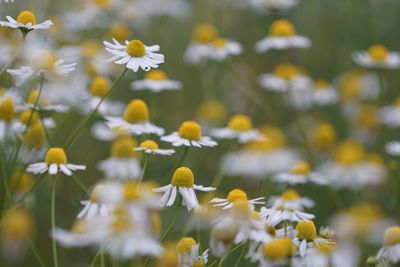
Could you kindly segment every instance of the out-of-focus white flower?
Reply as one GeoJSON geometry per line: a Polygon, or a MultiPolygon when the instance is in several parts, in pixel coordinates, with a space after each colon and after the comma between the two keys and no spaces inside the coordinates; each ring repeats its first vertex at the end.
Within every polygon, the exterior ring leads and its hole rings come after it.
{"type": "Polygon", "coordinates": [[[377,256],[378,259],[386,259],[391,263],[395,264],[399,262],[400,262],[400,226],[394,226],[386,229],[383,239],[383,246],[378,253],[377,256]]]}
{"type": "Polygon", "coordinates": [[[222,207],[222,209],[229,209],[233,207],[233,205],[234,201],[239,200],[246,200],[250,206],[251,209],[254,210],[254,205],[259,204],[261,205],[266,203],[263,201],[264,197],[248,200],[247,195],[243,190],[239,189],[234,189],[229,192],[226,198],[214,198],[209,202],[214,203],[214,207],[222,207]]]}
{"type": "Polygon", "coordinates": [[[389,106],[385,106],[381,109],[379,113],[381,122],[386,125],[393,128],[398,127],[400,127],[400,97],[396,98],[393,104],[389,106]]]}
{"type": "Polygon", "coordinates": [[[326,106],[331,105],[336,103],[338,99],[338,95],[336,90],[325,81],[323,80],[316,80],[314,83],[314,89],[312,95],[313,99],[313,103],[318,106],[326,106]]]}
{"type": "Polygon", "coordinates": [[[172,155],[176,151],[172,149],[160,149],[158,145],[155,141],[151,140],[146,140],[140,144],[140,146],[135,148],[136,151],[142,151],[147,154],[169,155],[172,155]]]}
{"type": "Polygon", "coordinates": [[[179,90],[182,88],[182,84],[180,81],[168,79],[168,78],[165,72],[164,72],[160,70],[156,69],[150,71],[146,74],[145,78],[141,80],[134,81],[131,83],[131,87],[135,90],[149,90],[153,92],[160,92],[166,90],[179,90]]]}
{"type": "Polygon", "coordinates": [[[14,28],[18,28],[24,31],[28,31],[40,29],[49,29],[53,24],[52,20],[47,20],[41,23],[37,24],[36,18],[34,14],[30,11],[26,10],[23,10],[18,16],[16,20],[10,16],[6,16],[7,20],[8,21],[0,21],[0,26],[14,28]]]}
{"type": "Polygon", "coordinates": [[[400,68],[400,53],[388,51],[387,48],[381,45],[373,45],[369,47],[367,51],[362,51],[354,52],[352,55],[354,61],[361,66],[366,68],[389,69],[395,69],[400,68]]]}
{"type": "Polygon", "coordinates": [[[387,153],[393,156],[400,156],[400,141],[393,141],[391,142],[390,142],[385,145],[385,149],[386,153],[387,153]]]}
{"type": "Polygon", "coordinates": [[[208,260],[208,251],[210,250],[206,249],[200,256],[199,251],[199,245],[193,238],[189,237],[183,237],[179,242],[177,245],[176,250],[179,256],[179,266],[186,267],[204,266],[207,264],[208,260]]]}
{"type": "Polygon", "coordinates": [[[292,185],[300,184],[304,184],[309,182],[321,185],[325,185],[328,184],[328,181],[324,175],[320,173],[311,171],[311,167],[307,162],[303,161],[296,161],[293,165],[289,172],[278,173],[278,174],[273,176],[273,181],[280,183],[292,185]]]}
{"type": "Polygon", "coordinates": [[[109,215],[112,209],[110,205],[106,203],[102,203],[100,197],[101,192],[106,187],[102,184],[97,184],[94,188],[90,196],[90,199],[88,200],[81,201],[80,203],[84,206],[82,210],[78,213],[77,218],[79,220],[85,219],[86,220],[91,219],[98,216],[101,217],[105,217],[109,215]]]}
{"type": "Polygon", "coordinates": [[[212,41],[210,49],[210,58],[215,60],[220,61],[224,60],[230,56],[236,56],[242,53],[242,48],[241,44],[235,41],[228,39],[219,37],[212,41]]]}

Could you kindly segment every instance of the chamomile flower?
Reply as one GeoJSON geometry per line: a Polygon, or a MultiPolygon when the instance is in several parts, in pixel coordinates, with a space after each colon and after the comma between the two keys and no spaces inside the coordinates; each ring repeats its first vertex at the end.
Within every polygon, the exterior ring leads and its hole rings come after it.
{"type": "Polygon", "coordinates": [[[213,147],[217,145],[217,143],[207,136],[203,136],[201,126],[197,123],[193,121],[185,121],[179,126],[178,132],[174,132],[169,135],[161,137],[161,140],[170,143],[174,146],[185,146],[189,147],[191,146],[200,147],[205,146],[209,147],[213,147]]]}
{"type": "Polygon", "coordinates": [[[311,138],[313,146],[318,152],[325,153],[332,151],[335,145],[337,137],[336,136],[336,132],[334,128],[331,124],[327,123],[321,123],[316,126],[312,134],[311,138]]]}
{"type": "Polygon", "coordinates": [[[58,228],[54,229],[51,234],[53,239],[54,239],[63,247],[69,248],[72,247],[82,247],[87,246],[93,244],[97,241],[98,237],[97,232],[97,222],[96,218],[92,218],[89,220],[76,220],[72,225],[70,230],[66,230],[58,228]]]}
{"type": "Polygon", "coordinates": [[[45,50],[40,50],[35,52],[32,56],[31,60],[31,64],[26,66],[22,66],[17,69],[8,69],[7,72],[11,74],[16,81],[16,86],[18,87],[22,85],[29,80],[35,77],[38,77],[42,75],[48,80],[53,80],[54,77],[57,76],[67,77],[69,73],[75,69],[75,63],[68,64],[64,64],[64,59],[60,59],[56,60],[51,53],[45,50]]]}
{"type": "Polygon", "coordinates": [[[77,218],[79,220],[86,219],[84,220],[91,219],[98,216],[103,217],[105,217],[109,215],[112,209],[110,205],[105,203],[102,203],[99,196],[101,192],[105,188],[103,184],[97,184],[94,188],[92,192],[91,191],[90,199],[79,202],[84,206],[82,210],[78,213],[77,218]]]}
{"type": "Polygon", "coordinates": [[[71,176],[73,171],[81,170],[85,170],[87,166],[72,164],[68,163],[67,157],[63,148],[57,147],[52,147],[48,149],[44,162],[36,163],[32,164],[28,166],[27,171],[36,174],[42,174],[48,171],[49,175],[55,175],[59,172],[61,172],[68,176],[71,176]]]}
{"type": "Polygon", "coordinates": [[[176,169],[172,177],[171,184],[158,188],[154,189],[154,192],[163,193],[163,195],[160,200],[160,207],[168,206],[169,207],[173,205],[176,199],[178,191],[182,198],[182,203],[189,211],[195,209],[199,207],[199,203],[195,194],[195,190],[199,191],[203,191],[207,192],[216,190],[216,188],[210,187],[206,187],[199,185],[194,184],[194,176],[190,168],[184,167],[180,167],[176,169]]]}
{"type": "Polygon", "coordinates": [[[228,39],[220,37],[216,37],[211,43],[210,46],[210,59],[216,60],[218,61],[222,61],[229,57],[230,56],[236,56],[242,53],[242,48],[241,44],[235,41],[228,39]]]}
{"type": "Polygon", "coordinates": [[[213,203],[217,203],[213,205],[216,207],[222,207],[222,209],[229,209],[233,207],[233,202],[237,200],[243,200],[247,201],[253,211],[255,209],[254,205],[259,204],[261,205],[266,203],[262,201],[264,197],[248,200],[246,192],[240,189],[235,189],[230,191],[225,199],[223,198],[214,198],[209,202],[213,203]]]}
{"type": "Polygon", "coordinates": [[[13,120],[15,113],[15,108],[14,101],[10,98],[4,98],[0,99],[0,142],[4,141],[5,139],[10,138],[13,134],[12,125],[14,120],[13,120]]]}
{"type": "Polygon", "coordinates": [[[179,266],[186,267],[191,267],[204,266],[207,264],[208,260],[208,249],[204,251],[200,256],[199,251],[199,245],[193,238],[189,237],[183,237],[179,242],[177,245],[176,250],[179,256],[179,262],[180,262],[179,266]]]}
{"type": "Polygon", "coordinates": [[[103,141],[111,141],[115,140],[120,137],[126,135],[124,136],[128,135],[128,132],[122,128],[118,128],[112,129],[109,128],[106,123],[102,122],[97,122],[93,124],[91,131],[93,136],[97,139],[103,141]]]}
{"type": "Polygon", "coordinates": [[[313,99],[313,103],[318,106],[326,106],[331,105],[336,103],[338,99],[338,95],[336,90],[325,81],[323,80],[317,80],[315,81],[314,82],[314,89],[312,95],[313,99]]]}
{"type": "Polygon", "coordinates": [[[318,236],[314,222],[309,220],[300,220],[296,226],[297,236],[293,241],[296,246],[298,247],[299,251],[301,257],[304,257],[310,249],[311,249],[315,246],[318,247],[322,245],[330,245],[335,243],[330,239],[318,236]]]}
{"type": "Polygon", "coordinates": [[[264,137],[257,129],[253,128],[253,124],[251,118],[242,114],[238,114],[231,117],[226,128],[215,129],[211,130],[211,135],[217,138],[222,139],[237,139],[241,143],[246,143],[252,141],[256,141],[256,140],[260,141],[264,139],[264,137]]]}
{"type": "Polygon", "coordinates": [[[259,83],[261,87],[269,91],[280,92],[287,92],[296,90],[300,90],[304,91],[309,90],[312,86],[312,82],[310,78],[304,74],[304,71],[294,65],[287,63],[276,65],[273,73],[269,73],[263,74],[259,76],[259,83]]]}
{"type": "Polygon", "coordinates": [[[29,109],[27,110],[23,110],[19,115],[18,119],[13,121],[13,126],[12,124],[13,130],[17,133],[22,133],[26,131],[28,126],[41,122],[45,129],[50,129],[55,127],[56,126],[55,121],[51,118],[41,118],[41,116],[39,112],[29,109]]]}
{"type": "Polygon", "coordinates": [[[45,92],[39,95],[39,90],[37,89],[33,89],[35,90],[31,90],[26,100],[27,107],[31,108],[32,110],[35,106],[35,103],[37,103],[36,108],[37,110],[46,111],[53,111],[63,113],[65,113],[69,111],[69,107],[65,105],[59,104],[54,104],[50,103],[49,99],[46,98],[46,96],[45,92]]]}
{"type": "Polygon", "coordinates": [[[386,125],[393,128],[400,127],[400,97],[397,97],[392,105],[388,106],[385,106],[380,110],[379,115],[381,122],[386,125]]]}
{"type": "Polygon", "coordinates": [[[134,135],[151,134],[161,135],[164,133],[164,129],[157,126],[149,122],[149,111],[147,105],[143,100],[137,99],[133,99],[126,107],[122,117],[113,117],[107,116],[106,118],[108,126],[112,129],[121,128],[134,135]]]}
{"type": "Polygon", "coordinates": [[[326,178],[322,174],[312,171],[310,165],[305,161],[296,161],[293,165],[289,172],[280,173],[272,177],[274,182],[280,183],[287,184],[291,185],[302,184],[309,182],[321,185],[326,185],[328,182],[326,178]]]}
{"type": "Polygon", "coordinates": [[[386,153],[387,153],[393,156],[400,156],[400,142],[398,141],[394,141],[390,142],[385,145],[385,149],[386,153]]]}
{"type": "Polygon", "coordinates": [[[291,8],[297,5],[299,1],[300,0],[249,0],[249,4],[254,10],[258,11],[267,9],[267,10],[271,9],[276,10],[286,10],[291,8]]]}
{"type": "Polygon", "coordinates": [[[226,227],[226,225],[222,224],[221,225],[215,224],[211,230],[210,235],[209,247],[212,254],[213,255],[217,257],[223,257],[227,252],[232,245],[237,231],[236,227],[226,227]]]}
{"type": "Polygon", "coordinates": [[[267,52],[272,49],[282,50],[292,48],[307,48],[311,47],[311,42],[309,38],[303,36],[297,35],[294,27],[291,22],[286,20],[281,19],[273,22],[270,28],[268,36],[259,41],[255,46],[255,50],[259,53],[263,53],[267,52]]]}
{"type": "Polygon", "coordinates": [[[0,21],[0,26],[14,28],[18,28],[22,30],[24,32],[28,32],[32,30],[45,29],[49,29],[53,24],[52,20],[47,20],[41,23],[37,24],[37,21],[35,16],[31,11],[25,10],[18,15],[16,20],[10,16],[6,16],[7,20],[8,21],[0,21]]]}
{"type": "Polygon", "coordinates": [[[106,50],[114,56],[107,61],[113,61],[117,64],[122,65],[126,65],[127,68],[137,72],[140,67],[143,71],[148,71],[153,68],[158,68],[159,64],[164,63],[164,55],[157,53],[160,49],[159,45],[148,46],[144,45],[143,41],[137,40],[125,41],[125,45],[120,44],[116,39],[112,39],[114,43],[110,43],[105,41],[103,42],[106,47],[106,50]]]}
{"type": "Polygon", "coordinates": [[[386,259],[391,263],[395,264],[399,262],[400,260],[400,226],[393,226],[386,229],[383,238],[383,246],[378,253],[377,256],[378,259],[386,259]]]}
{"type": "Polygon", "coordinates": [[[211,51],[211,42],[218,36],[218,32],[212,24],[206,23],[202,23],[197,26],[194,31],[193,36],[193,40],[186,49],[184,57],[186,62],[190,64],[200,64],[205,62],[209,59],[211,51]]]}
{"type": "Polygon", "coordinates": [[[199,107],[197,108],[196,117],[202,126],[206,131],[211,128],[211,126],[217,127],[223,124],[226,118],[226,113],[227,113],[225,105],[221,101],[214,99],[211,100],[207,100],[201,103],[199,107]]]}
{"type": "Polygon", "coordinates": [[[147,73],[146,74],[144,79],[135,81],[131,83],[131,88],[135,90],[148,90],[152,92],[159,92],[167,90],[179,90],[183,87],[181,82],[176,80],[172,80],[168,78],[165,72],[158,69],[153,69],[155,70],[151,70],[147,73]]]}
{"type": "Polygon", "coordinates": [[[105,173],[105,176],[109,179],[125,180],[132,179],[138,179],[141,172],[141,168],[139,162],[137,158],[137,154],[134,150],[135,144],[134,140],[128,136],[122,136],[114,141],[112,147],[111,152],[111,156],[107,159],[102,161],[98,163],[98,168],[105,173]]]}
{"type": "Polygon", "coordinates": [[[282,193],[279,197],[271,197],[267,204],[271,208],[262,207],[260,211],[262,217],[266,219],[266,224],[274,226],[284,221],[298,222],[302,220],[309,220],[314,218],[315,216],[312,214],[304,212],[304,208],[309,208],[314,206],[314,202],[308,198],[302,197],[293,189],[288,189],[282,193]]]}
{"type": "Polygon", "coordinates": [[[155,141],[151,140],[146,140],[140,144],[140,146],[135,148],[136,151],[142,151],[147,154],[169,155],[172,155],[176,151],[172,149],[160,149],[158,145],[155,141]]]}
{"type": "Polygon", "coordinates": [[[353,60],[359,65],[366,68],[385,69],[395,69],[400,68],[400,53],[396,52],[388,51],[386,47],[382,45],[376,44],[378,45],[373,45],[369,47],[367,51],[358,51],[353,53],[352,56],[353,60]]]}
{"type": "Polygon", "coordinates": [[[291,261],[291,256],[295,255],[296,249],[292,243],[291,239],[287,238],[278,238],[280,239],[275,239],[268,242],[258,247],[258,251],[249,257],[254,261],[258,261],[260,263],[259,267],[270,267],[283,266],[289,262],[287,261],[291,261]]]}
{"type": "Polygon", "coordinates": [[[32,163],[45,156],[47,149],[46,134],[43,125],[39,122],[35,122],[28,128],[22,139],[22,144],[18,156],[19,161],[23,163],[32,163]]]}

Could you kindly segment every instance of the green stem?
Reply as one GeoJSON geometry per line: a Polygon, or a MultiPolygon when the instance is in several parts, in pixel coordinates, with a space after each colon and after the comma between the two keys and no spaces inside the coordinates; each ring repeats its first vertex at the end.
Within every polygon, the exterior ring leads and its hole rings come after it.
{"type": "Polygon", "coordinates": [[[240,263],[244,256],[246,251],[246,247],[245,246],[242,250],[242,251],[235,265],[233,266],[235,267],[239,267],[240,265],[240,263]]]}
{"type": "Polygon", "coordinates": [[[175,166],[169,174],[168,176],[163,178],[160,182],[162,183],[166,181],[167,179],[171,178],[173,174],[177,168],[181,167],[182,164],[188,153],[189,149],[189,148],[190,147],[186,146],[185,145],[184,150],[180,158],[175,166]]]}
{"type": "Polygon", "coordinates": [[[100,265],[101,267],[105,267],[105,255],[103,251],[102,251],[100,255],[100,265]]]}
{"type": "Polygon", "coordinates": [[[42,259],[39,254],[34,245],[29,237],[26,237],[26,239],[32,253],[36,259],[38,263],[40,266],[41,267],[45,267],[44,261],[42,259]]]}
{"type": "Polygon", "coordinates": [[[6,170],[6,163],[4,157],[3,149],[1,149],[0,160],[0,166],[2,179],[5,193],[7,201],[10,205],[12,202],[12,197],[7,179],[6,170]]]}
{"type": "Polygon", "coordinates": [[[384,104],[384,102],[386,94],[386,90],[384,78],[382,70],[377,70],[377,75],[379,80],[380,90],[380,100],[381,104],[384,104]]]}
{"type": "Polygon", "coordinates": [[[51,226],[53,235],[52,242],[53,259],[54,267],[58,267],[58,260],[57,249],[57,245],[56,241],[54,237],[55,227],[56,222],[55,221],[55,204],[56,198],[55,200],[56,194],[56,181],[57,176],[56,175],[53,179],[53,184],[51,198],[51,226]]]}
{"type": "Polygon", "coordinates": [[[72,181],[78,186],[80,190],[88,196],[90,195],[89,190],[76,175],[72,175],[72,181]]]}
{"type": "Polygon", "coordinates": [[[138,184],[139,186],[142,181],[144,177],[148,164],[148,155],[145,154],[144,157],[144,161],[141,174],[138,184]]]}
{"type": "Polygon", "coordinates": [[[46,174],[41,174],[43,175],[39,176],[34,185],[23,195],[22,196],[19,200],[17,204],[17,205],[21,205],[27,197],[37,189],[45,180],[44,177],[45,179],[46,174]]]}
{"type": "Polygon", "coordinates": [[[67,151],[74,142],[79,135],[83,128],[93,119],[101,105],[104,101],[114,90],[124,76],[128,70],[128,68],[125,68],[124,70],[111,86],[107,93],[104,96],[99,102],[95,108],[81,123],[74,131],[70,136],[66,142],[64,149],[67,151]]]}

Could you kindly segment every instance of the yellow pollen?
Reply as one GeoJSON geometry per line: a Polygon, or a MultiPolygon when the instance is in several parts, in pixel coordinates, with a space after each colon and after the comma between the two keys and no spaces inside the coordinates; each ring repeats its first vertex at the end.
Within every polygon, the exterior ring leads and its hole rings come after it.
{"type": "Polygon", "coordinates": [[[0,224],[1,230],[1,235],[4,240],[19,240],[23,239],[24,240],[28,237],[32,235],[34,229],[33,224],[33,220],[30,213],[24,209],[16,209],[13,208],[6,211],[3,216],[0,224]]]}
{"type": "Polygon", "coordinates": [[[303,161],[297,161],[292,167],[290,171],[291,173],[296,174],[303,175],[307,175],[309,174],[311,169],[309,164],[307,162],[303,161]]]}
{"type": "Polygon", "coordinates": [[[193,238],[189,237],[183,237],[179,242],[177,245],[176,250],[179,253],[190,253],[191,249],[195,244],[196,246],[196,242],[193,238]]]}
{"type": "Polygon", "coordinates": [[[193,173],[190,168],[184,167],[180,167],[176,169],[173,175],[171,183],[173,186],[180,187],[185,187],[192,188],[194,184],[194,177],[193,173]]]}
{"type": "Polygon", "coordinates": [[[118,233],[122,232],[126,230],[132,226],[132,223],[126,211],[120,208],[117,208],[114,212],[114,217],[112,222],[111,223],[111,228],[112,228],[114,232],[118,233]]]}
{"type": "Polygon", "coordinates": [[[179,131],[179,136],[185,139],[192,140],[198,140],[202,137],[202,133],[201,126],[197,123],[193,121],[184,121],[179,128],[178,133],[179,131]]]}
{"type": "Polygon", "coordinates": [[[296,190],[290,189],[288,189],[286,190],[281,194],[281,198],[287,201],[291,201],[298,200],[300,197],[296,190]]]}
{"type": "Polygon", "coordinates": [[[38,69],[48,70],[52,70],[54,67],[55,61],[53,56],[49,51],[43,50],[39,50],[33,57],[33,65],[38,69]]]}
{"type": "Polygon", "coordinates": [[[281,19],[273,22],[270,29],[270,35],[284,37],[290,37],[295,35],[296,34],[295,29],[293,25],[290,21],[281,19]]]}
{"type": "Polygon", "coordinates": [[[113,25],[110,30],[110,35],[114,37],[116,40],[120,41],[125,40],[132,34],[130,28],[125,24],[117,23],[113,25]]]}
{"type": "Polygon", "coordinates": [[[356,142],[351,140],[348,140],[343,142],[338,146],[334,155],[334,160],[340,163],[347,165],[353,165],[358,163],[362,161],[364,158],[365,153],[363,148],[360,144],[356,142]]]}
{"type": "Polygon", "coordinates": [[[74,222],[71,228],[71,231],[76,234],[81,234],[85,233],[87,229],[87,225],[85,221],[81,220],[78,220],[74,222]]]}
{"type": "Polygon", "coordinates": [[[228,123],[228,128],[229,128],[235,131],[241,132],[248,131],[252,129],[252,123],[251,119],[247,116],[245,115],[240,114],[232,116],[228,123]]]}
{"type": "Polygon", "coordinates": [[[300,240],[304,240],[304,239],[309,241],[315,239],[317,235],[315,234],[317,233],[315,225],[313,221],[305,220],[298,222],[297,226],[296,227],[297,232],[297,236],[300,240]]]}
{"type": "Polygon", "coordinates": [[[129,42],[126,48],[126,52],[132,57],[141,57],[145,55],[145,45],[139,40],[133,40],[129,42]]]}
{"type": "Polygon", "coordinates": [[[274,72],[276,75],[284,79],[289,80],[293,78],[294,76],[298,75],[300,71],[299,70],[297,67],[291,64],[285,63],[284,63],[276,66],[274,72]]]}
{"type": "Polygon", "coordinates": [[[38,113],[36,112],[34,112],[30,110],[26,110],[22,112],[19,117],[19,121],[24,124],[28,124],[30,118],[31,122],[31,125],[40,122],[40,118],[38,113]],[[33,112],[33,114],[31,113],[33,112]]]}
{"type": "Polygon", "coordinates": [[[157,69],[152,69],[154,70],[150,70],[145,76],[145,78],[151,80],[162,81],[167,79],[167,76],[165,72],[161,70],[157,69]]]}
{"type": "Polygon", "coordinates": [[[45,158],[45,162],[49,165],[54,164],[66,164],[67,162],[67,158],[65,152],[63,148],[53,147],[55,148],[49,148],[49,150],[48,150],[45,158]]]}
{"type": "Polygon", "coordinates": [[[226,116],[226,112],[225,107],[223,103],[217,100],[208,100],[210,101],[206,101],[201,104],[197,111],[198,116],[208,122],[210,122],[214,124],[219,124],[224,120],[226,116]]]}
{"type": "Polygon", "coordinates": [[[90,85],[90,94],[91,96],[100,97],[105,97],[108,92],[110,88],[110,84],[108,80],[104,77],[99,76],[95,78],[90,85]]]}
{"type": "Polygon", "coordinates": [[[227,43],[227,39],[218,37],[219,38],[217,38],[212,41],[212,45],[217,48],[223,48],[225,47],[227,43]]]}
{"type": "Polygon", "coordinates": [[[33,25],[37,24],[36,23],[36,18],[34,14],[31,11],[25,10],[18,15],[17,20],[18,23],[21,23],[25,25],[29,23],[31,23],[33,25]]]}
{"type": "Polygon", "coordinates": [[[328,88],[329,84],[324,80],[319,79],[314,81],[314,85],[315,89],[320,90],[324,90],[328,88]]]}
{"type": "Polygon", "coordinates": [[[90,196],[90,202],[97,203],[99,202],[99,193],[106,187],[102,184],[97,184],[94,188],[90,196]]]}
{"type": "Polygon", "coordinates": [[[135,143],[133,139],[129,137],[121,137],[113,142],[111,150],[111,155],[116,158],[132,158],[136,156],[136,151],[135,153],[134,147],[135,143]]]}
{"type": "Polygon", "coordinates": [[[265,244],[263,248],[263,253],[265,258],[269,260],[276,261],[283,260],[289,257],[293,252],[293,244],[292,244],[290,239],[286,238],[282,238],[284,239],[277,239],[265,244]]]}
{"type": "Polygon", "coordinates": [[[124,199],[128,201],[132,201],[138,199],[140,196],[139,190],[136,182],[129,182],[124,185],[123,193],[124,195],[124,199]]]}
{"type": "Polygon", "coordinates": [[[143,142],[140,145],[140,147],[147,149],[154,150],[158,149],[159,147],[157,143],[155,141],[151,140],[147,140],[143,142]]]}
{"type": "Polygon", "coordinates": [[[194,38],[197,42],[204,43],[209,43],[218,35],[217,31],[213,25],[206,23],[205,23],[197,26],[194,32],[194,38]]]}
{"type": "Polygon", "coordinates": [[[243,200],[247,201],[247,195],[243,190],[239,189],[235,189],[231,191],[230,191],[227,197],[227,199],[229,202],[233,202],[237,200],[243,200]]]}
{"type": "Polygon", "coordinates": [[[394,226],[386,229],[384,233],[384,238],[383,243],[385,247],[388,247],[400,244],[400,226],[394,226]]]}
{"type": "Polygon", "coordinates": [[[24,139],[24,144],[31,148],[33,148],[40,149],[44,147],[46,141],[46,137],[45,132],[43,125],[39,122],[37,122],[32,125],[29,128],[25,134],[24,139]]]}
{"type": "Polygon", "coordinates": [[[127,106],[124,112],[123,116],[124,120],[132,124],[139,123],[147,122],[149,119],[149,112],[148,108],[146,104],[143,100],[137,99],[133,99],[127,106]]]}
{"type": "Polygon", "coordinates": [[[382,61],[386,59],[388,55],[388,51],[387,48],[381,45],[373,45],[368,48],[368,53],[372,59],[379,61],[382,61]]]}
{"type": "Polygon", "coordinates": [[[0,119],[3,120],[8,123],[11,122],[14,116],[15,107],[14,104],[13,100],[10,98],[4,98],[0,104],[0,119]]]}
{"type": "Polygon", "coordinates": [[[335,144],[336,140],[336,134],[334,129],[331,124],[325,123],[321,123],[315,130],[313,134],[313,143],[316,148],[321,151],[328,151],[332,149],[335,144]]]}

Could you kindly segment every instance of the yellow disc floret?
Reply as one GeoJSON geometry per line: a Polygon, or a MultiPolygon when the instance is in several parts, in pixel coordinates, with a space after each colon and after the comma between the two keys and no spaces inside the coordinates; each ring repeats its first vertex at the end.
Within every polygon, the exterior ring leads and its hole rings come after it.
{"type": "Polygon", "coordinates": [[[48,51],[46,50],[38,50],[33,57],[33,65],[38,69],[48,70],[52,70],[54,68],[55,62],[53,55],[48,51]]]}
{"type": "Polygon", "coordinates": [[[123,137],[116,139],[112,145],[111,152],[111,153],[113,157],[118,158],[130,158],[135,157],[136,153],[134,149],[135,143],[133,139],[128,136],[127,137],[123,137]]]}
{"type": "Polygon", "coordinates": [[[26,102],[33,105],[38,101],[38,103],[37,105],[41,107],[45,105],[46,103],[46,102],[43,96],[40,96],[40,99],[39,96],[40,91],[36,89],[34,90],[32,90],[29,94],[26,102]],[[39,102],[38,100],[39,97],[39,102]]]}
{"type": "Polygon", "coordinates": [[[368,48],[368,53],[372,59],[379,61],[382,61],[386,59],[388,55],[388,51],[387,48],[381,45],[373,45],[368,48]]]}
{"type": "Polygon", "coordinates": [[[233,204],[232,211],[235,217],[239,219],[246,219],[250,217],[251,215],[250,205],[249,204],[247,200],[240,199],[233,202],[233,204]]]}
{"type": "Polygon", "coordinates": [[[222,122],[225,119],[226,115],[226,111],[225,107],[223,103],[217,100],[209,100],[204,102],[200,105],[200,106],[197,111],[198,116],[202,119],[208,122],[210,122],[214,124],[218,124],[222,122]]]}
{"type": "Polygon", "coordinates": [[[237,200],[247,200],[247,195],[243,190],[239,189],[235,189],[230,191],[227,197],[227,199],[229,202],[233,202],[237,200]]]}
{"type": "Polygon", "coordinates": [[[316,90],[324,90],[328,88],[329,86],[329,85],[325,80],[319,79],[314,81],[314,86],[316,90]]]}
{"type": "Polygon", "coordinates": [[[35,111],[29,110],[24,110],[19,116],[19,121],[24,124],[28,124],[29,120],[31,125],[40,122],[40,118],[39,114],[35,111]]]}
{"type": "Polygon", "coordinates": [[[26,238],[31,236],[34,230],[33,221],[31,214],[25,209],[20,209],[14,208],[6,211],[3,216],[0,224],[1,228],[1,235],[5,242],[7,240],[13,241],[18,240],[26,240],[26,238]]]}
{"type": "Polygon", "coordinates": [[[276,66],[274,70],[275,75],[276,75],[284,79],[289,80],[300,73],[299,69],[295,66],[291,64],[287,63],[283,63],[276,66]]]}
{"type": "Polygon", "coordinates": [[[192,188],[194,184],[194,177],[193,173],[190,168],[185,167],[181,167],[176,169],[173,175],[171,183],[173,186],[180,187],[187,187],[192,188]]]}
{"type": "Polygon", "coordinates": [[[281,19],[274,21],[270,29],[270,35],[284,37],[288,37],[293,36],[296,34],[295,29],[293,25],[290,21],[282,19],[281,19]]]}
{"type": "Polygon", "coordinates": [[[334,160],[340,163],[347,165],[353,165],[358,163],[362,161],[364,158],[365,153],[363,147],[358,143],[352,140],[346,140],[340,144],[336,150],[334,157],[334,160]]]}
{"type": "Polygon", "coordinates": [[[154,150],[158,149],[159,147],[157,143],[153,140],[147,140],[143,142],[140,145],[140,147],[147,149],[154,150]]]}
{"type": "Polygon", "coordinates": [[[311,168],[309,164],[307,162],[303,161],[297,161],[292,167],[290,171],[291,173],[301,175],[308,175],[310,172],[311,168]]]}
{"type": "Polygon", "coordinates": [[[288,189],[286,190],[281,194],[281,198],[287,201],[294,201],[299,199],[300,197],[300,195],[293,189],[288,189]]]}
{"type": "Polygon", "coordinates": [[[34,14],[31,11],[25,10],[21,12],[20,13],[17,17],[17,22],[25,25],[29,23],[32,25],[34,25],[38,22],[36,22],[36,18],[34,14]]]}
{"type": "Polygon", "coordinates": [[[140,196],[139,189],[138,191],[138,186],[136,182],[129,182],[125,184],[123,189],[124,199],[128,201],[130,201],[137,200],[140,196]]]}
{"type": "Polygon", "coordinates": [[[46,140],[46,136],[45,131],[43,126],[40,122],[36,122],[31,126],[29,128],[25,134],[24,139],[24,144],[28,146],[29,148],[33,148],[40,149],[44,147],[46,140]]]}
{"type": "Polygon", "coordinates": [[[67,162],[67,157],[63,148],[55,147],[51,148],[48,149],[45,159],[45,161],[48,165],[55,164],[66,164],[67,162]]]}
{"type": "Polygon", "coordinates": [[[394,226],[386,229],[384,233],[384,238],[383,243],[385,247],[393,246],[396,245],[400,244],[400,226],[394,226]]]}
{"type": "Polygon", "coordinates": [[[139,40],[133,40],[129,42],[126,48],[126,52],[132,57],[143,57],[145,54],[145,46],[143,42],[139,40]]]}
{"type": "Polygon", "coordinates": [[[194,38],[197,42],[204,43],[209,43],[219,34],[213,25],[206,23],[204,23],[197,26],[194,32],[194,38]]]}
{"type": "Polygon", "coordinates": [[[130,228],[132,225],[132,223],[126,210],[125,210],[121,208],[116,208],[114,211],[113,216],[113,220],[111,223],[111,227],[114,232],[119,233],[123,232],[130,228]]]}
{"type": "Polygon", "coordinates": [[[152,69],[154,70],[150,70],[145,76],[145,78],[151,80],[162,81],[167,79],[167,76],[165,72],[161,70],[157,69],[152,69]]]}
{"type": "Polygon", "coordinates": [[[129,37],[128,36],[132,34],[130,29],[128,25],[121,23],[115,23],[117,24],[113,24],[110,29],[110,35],[116,39],[116,40],[121,41],[125,40],[129,37]]]}
{"type": "Polygon", "coordinates": [[[248,116],[241,114],[236,115],[232,116],[228,123],[228,128],[229,128],[235,131],[241,132],[248,131],[252,129],[252,120],[248,116]]]}
{"type": "Polygon", "coordinates": [[[212,42],[212,45],[216,48],[224,48],[226,45],[228,41],[227,39],[218,37],[219,38],[215,38],[212,42]]]}
{"type": "Polygon", "coordinates": [[[146,104],[143,100],[137,99],[133,99],[127,106],[124,112],[123,117],[124,120],[132,124],[139,123],[147,122],[149,119],[149,112],[148,108],[146,104]]]}
{"type": "Polygon", "coordinates": [[[179,128],[178,132],[180,137],[190,140],[198,140],[202,137],[202,133],[201,126],[197,123],[193,121],[184,121],[179,128]]]}
{"type": "Polygon", "coordinates": [[[3,120],[8,123],[13,119],[14,115],[15,108],[13,100],[10,98],[5,98],[1,101],[0,106],[0,120],[3,120]]]}
{"type": "Polygon", "coordinates": [[[336,134],[334,129],[332,125],[328,123],[323,123],[319,125],[318,125],[316,129],[314,131],[312,140],[313,142],[314,147],[318,150],[324,152],[331,150],[335,144],[336,140],[336,134]]]}
{"type": "Polygon", "coordinates": [[[108,80],[104,77],[100,76],[97,76],[92,82],[90,85],[90,94],[91,96],[100,97],[105,97],[107,94],[110,88],[110,84],[108,80]]]}
{"type": "Polygon", "coordinates": [[[278,261],[287,259],[293,252],[293,245],[289,239],[285,238],[283,239],[277,239],[265,244],[263,248],[263,254],[266,259],[273,261],[278,261]]]}
{"type": "Polygon", "coordinates": [[[189,253],[191,252],[191,248],[195,245],[196,245],[196,241],[193,238],[189,237],[183,237],[179,242],[177,245],[176,250],[179,253],[189,253]]]}
{"type": "Polygon", "coordinates": [[[298,222],[297,226],[296,227],[297,233],[297,237],[301,240],[314,240],[317,236],[316,226],[315,225],[313,221],[305,220],[298,222]]]}

